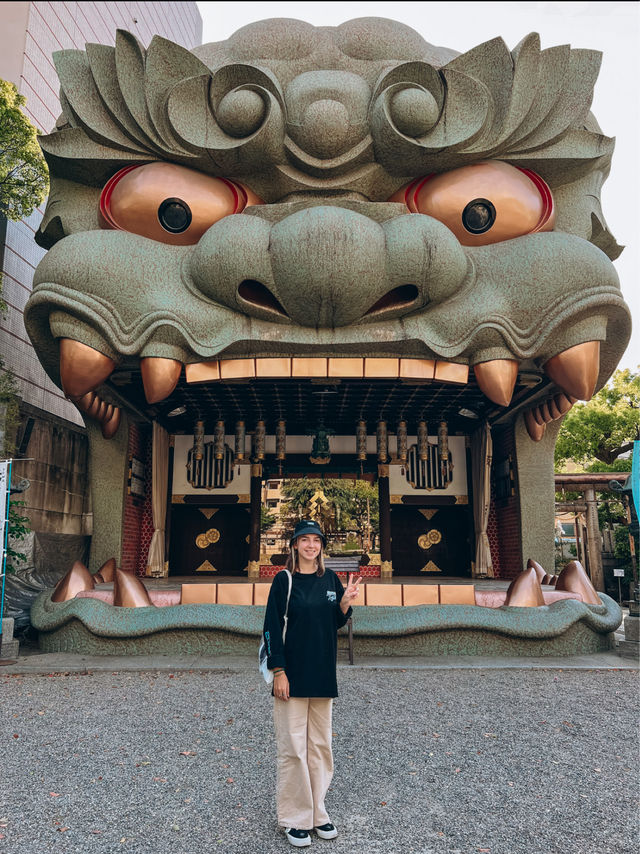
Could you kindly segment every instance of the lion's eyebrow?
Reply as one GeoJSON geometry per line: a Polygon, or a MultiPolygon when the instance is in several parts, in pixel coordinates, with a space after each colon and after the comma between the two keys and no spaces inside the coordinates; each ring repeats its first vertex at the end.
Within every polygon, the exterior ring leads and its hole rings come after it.
{"type": "MultiPolygon", "coordinates": [[[[614,141],[602,134],[590,110],[602,53],[563,45],[542,50],[537,33],[528,34],[511,52],[501,38],[493,39],[451,59],[451,52],[424,43],[424,58],[381,60],[379,37],[375,57],[368,61],[342,54],[341,67],[364,76],[372,84],[368,134],[358,146],[335,159],[336,176],[330,174],[331,161],[322,162],[323,173],[292,162],[286,135],[287,108],[283,91],[286,82],[310,67],[308,58],[272,64],[263,59],[237,61],[221,42],[217,44],[216,63],[212,69],[194,53],[157,35],[146,50],[131,33],[118,30],[115,46],[87,44],[86,51],[66,50],[53,55],[60,79],[63,116],[55,132],[39,138],[52,176],[99,188],[122,166],[165,160],[217,176],[246,178],[264,173],[261,195],[271,202],[295,190],[332,188],[346,177],[351,157],[359,167],[343,188],[370,196],[372,177],[361,171],[368,167],[386,180],[441,172],[484,159],[500,159],[537,172],[554,189],[575,186],[568,207],[582,211],[579,231],[614,259],[620,251],[608,230],[600,208],[600,188],[609,170],[614,141]],[[240,87],[258,92],[265,106],[262,124],[245,137],[226,132],[218,121],[218,107],[225,94],[240,87]],[[433,118],[415,138],[397,129],[389,108],[398,87],[426,91],[433,108],[433,118]],[[442,51],[441,64],[433,64],[436,52],[442,51]],[[362,166],[363,151],[371,160],[362,166]]],[[[323,67],[320,53],[315,66],[323,67]]]]}
{"type": "MultiPolygon", "coordinates": [[[[532,32],[510,52],[500,37],[469,50],[440,67],[418,60],[378,64],[381,72],[373,101],[391,81],[430,87],[440,109],[440,117],[429,132],[417,139],[397,139],[398,147],[385,147],[378,156],[387,169],[387,160],[406,164],[404,149],[411,149],[411,159],[432,171],[441,171],[475,159],[489,157],[517,161],[552,178],[556,161],[565,181],[588,161],[612,154],[612,140],[589,128],[588,115],[601,59],[599,51],[572,49],[567,45],[541,50],[539,36],[532,32]]],[[[232,62],[212,70],[191,51],[156,35],[146,51],[133,35],[119,29],[115,46],[88,44],[85,51],[67,50],[54,54],[62,91],[61,100],[68,127],[41,139],[43,149],[55,160],[120,163],[165,159],[213,173],[234,162],[248,141],[226,135],[215,122],[215,94],[233,85],[249,85],[275,106],[285,107],[277,74],[256,64],[232,62]]]]}

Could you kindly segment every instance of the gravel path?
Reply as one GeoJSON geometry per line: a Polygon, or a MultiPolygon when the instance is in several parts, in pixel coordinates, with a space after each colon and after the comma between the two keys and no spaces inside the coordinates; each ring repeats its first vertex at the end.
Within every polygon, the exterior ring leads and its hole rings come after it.
{"type": "MultiPolygon", "coordinates": [[[[334,708],[334,751],[337,771],[326,803],[341,835],[334,841],[313,840],[312,849],[329,854],[478,854],[583,854],[636,854],[638,834],[637,769],[637,673],[632,671],[482,670],[352,670],[339,671],[340,695],[334,708]]],[[[269,695],[257,675],[241,672],[184,672],[38,676],[0,676],[0,854],[211,854],[268,854],[293,850],[277,829],[274,817],[275,764],[269,695]]]]}

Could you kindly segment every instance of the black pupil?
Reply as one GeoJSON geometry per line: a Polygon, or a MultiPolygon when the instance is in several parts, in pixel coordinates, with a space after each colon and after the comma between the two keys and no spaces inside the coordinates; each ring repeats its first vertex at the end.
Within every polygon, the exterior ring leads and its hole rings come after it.
{"type": "Polygon", "coordinates": [[[189,206],[183,200],[176,198],[168,198],[161,203],[158,209],[158,216],[160,223],[164,229],[172,233],[180,233],[185,231],[189,226],[192,220],[192,215],[189,206]]]}
{"type": "Polygon", "coordinates": [[[495,206],[489,201],[485,199],[475,199],[467,204],[462,214],[462,223],[466,230],[474,234],[479,234],[488,231],[494,223],[496,218],[495,206]]]}

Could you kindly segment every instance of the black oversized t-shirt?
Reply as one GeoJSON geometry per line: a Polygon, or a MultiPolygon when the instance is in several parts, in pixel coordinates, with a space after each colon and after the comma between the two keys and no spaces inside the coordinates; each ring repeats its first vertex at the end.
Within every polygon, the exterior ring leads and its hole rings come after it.
{"type": "Polygon", "coordinates": [[[344,614],[339,605],[345,590],[339,578],[332,570],[326,569],[324,575],[294,573],[288,612],[288,622],[285,643],[283,649],[282,635],[288,588],[287,572],[281,571],[276,575],[271,586],[266,609],[263,633],[268,657],[267,664],[269,669],[284,667],[289,682],[291,697],[334,697],[338,695],[336,678],[337,630],[346,623],[352,612],[351,608],[344,614]]]}

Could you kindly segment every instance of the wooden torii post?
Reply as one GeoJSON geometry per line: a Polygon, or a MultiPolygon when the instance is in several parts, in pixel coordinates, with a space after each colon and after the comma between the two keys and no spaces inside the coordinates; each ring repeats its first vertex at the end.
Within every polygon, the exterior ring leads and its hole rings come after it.
{"type": "Polygon", "coordinates": [[[611,491],[610,482],[628,476],[624,473],[618,472],[603,472],[599,473],[577,473],[555,474],[555,488],[582,492],[586,511],[586,524],[587,536],[586,551],[588,562],[587,568],[594,586],[597,590],[604,592],[604,578],[601,551],[596,491],[611,491]]]}

